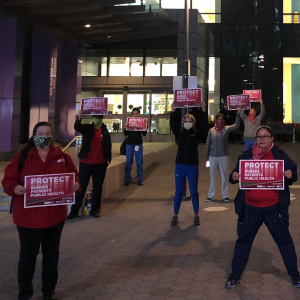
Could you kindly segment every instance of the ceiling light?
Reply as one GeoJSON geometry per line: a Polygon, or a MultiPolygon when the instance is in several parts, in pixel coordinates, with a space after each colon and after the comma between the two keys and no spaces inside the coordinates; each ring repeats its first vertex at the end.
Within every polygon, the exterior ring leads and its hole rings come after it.
{"type": "Polygon", "coordinates": [[[90,28],[92,26],[90,24],[86,24],[85,27],[86,28],[90,28]]]}
{"type": "Polygon", "coordinates": [[[109,36],[108,34],[107,38],[111,38],[110,34],[109,36]]]}

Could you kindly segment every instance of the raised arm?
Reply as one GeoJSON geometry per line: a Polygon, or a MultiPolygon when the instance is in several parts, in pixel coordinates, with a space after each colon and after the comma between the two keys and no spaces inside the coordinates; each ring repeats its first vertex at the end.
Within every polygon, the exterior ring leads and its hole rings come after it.
{"type": "Polygon", "coordinates": [[[181,122],[176,118],[177,112],[178,112],[174,106],[174,103],[172,103],[172,110],[170,116],[170,124],[171,130],[175,136],[177,138],[180,132],[181,128],[181,122]]]}
{"type": "Polygon", "coordinates": [[[244,121],[247,117],[245,114],[244,110],[242,108],[240,111],[240,118],[244,121]]]}
{"type": "Polygon", "coordinates": [[[265,107],[262,100],[261,100],[260,104],[261,102],[261,109],[260,113],[257,117],[257,121],[260,122],[261,122],[265,115],[265,107]]]}
{"type": "Polygon", "coordinates": [[[238,129],[239,129],[240,125],[241,118],[240,117],[240,111],[238,110],[236,117],[236,119],[235,124],[234,124],[230,126],[226,126],[227,130],[228,133],[232,132],[238,129]]]}

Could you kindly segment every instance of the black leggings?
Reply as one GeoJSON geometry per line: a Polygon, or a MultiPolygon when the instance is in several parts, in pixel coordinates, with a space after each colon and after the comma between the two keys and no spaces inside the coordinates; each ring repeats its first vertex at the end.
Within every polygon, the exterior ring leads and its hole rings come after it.
{"type": "Polygon", "coordinates": [[[52,294],[54,291],[57,283],[58,277],[59,246],[62,231],[65,221],[63,221],[54,226],[45,228],[26,228],[19,226],[17,226],[20,242],[21,249],[20,250],[20,256],[18,268],[19,298],[30,298],[33,294],[33,287],[32,282],[35,270],[37,256],[41,245],[43,257],[42,260],[42,291],[44,295],[52,294]]]}

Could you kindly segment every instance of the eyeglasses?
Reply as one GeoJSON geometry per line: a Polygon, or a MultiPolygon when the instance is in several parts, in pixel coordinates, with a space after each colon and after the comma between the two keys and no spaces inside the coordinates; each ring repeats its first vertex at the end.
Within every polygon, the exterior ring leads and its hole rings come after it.
{"type": "Polygon", "coordinates": [[[256,136],[256,139],[261,140],[266,140],[270,138],[272,136],[270,135],[266,135],[262,136],[256,136]]]}

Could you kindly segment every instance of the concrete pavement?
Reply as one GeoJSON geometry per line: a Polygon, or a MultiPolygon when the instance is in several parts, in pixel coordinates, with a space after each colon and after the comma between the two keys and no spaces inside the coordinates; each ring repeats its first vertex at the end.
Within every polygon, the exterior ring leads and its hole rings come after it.
{"type": "MultiPolygon", "coordinates": [[[[216,202],[203,202],[207,196],[209,181],[209,174],[203,160],[204,144],[199,147],[200,167],[199,185],[201,226],[192,226],[193,212],[191,201],[183,201],[179,215],[179,227],[169,227],[173,210],[174,174],[176,146],[170,147],[160,152],[159,159],[144,171],[144,185],[140,187],[136,184],[123,187],[103,201],[101,219],[95,219],[87,216],[67,221],[62,235],[59,269],[59,280],[56,291],[59,300],[131,300],[136,299],[159,300],[204,299],[219,300],[223,299],[238,300],[282,300],[300,299],[300,290],[293,288],[275,243],[263,224],[255,240],[247,267],[244,273],[240,284],[231,290],[225,290],[224,285],[230,271],[230,267],[236,236],[236,218],[232,201],[224,204],[221,200],[219,177],[217,184],[216,202]]],[[[16,228],[7,212],[0,212],[0,299],[6,300],[17,299],[17,270],[19,243],[16,228]]],[[[299,185],[292,189],[293,199],[290,208],[290,230],[294,240],[298,256],[300,256],[300,203],[299,185]]],[[[41,300],[41,255],[39,255],[33,284],[35,291],[33,300],[41,300]]],[[[281,148],[286,151],[300,167],[300,144],[281,144],[281,148]]],[[[234,166],[238,156],[243,151],[243,145],[231,144],[229,148],[230,156],[230,171],[234,166]]],[[[230,185],[230,198],[233,199],[237,189],[237,185],[230,185]]]]}

